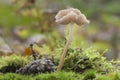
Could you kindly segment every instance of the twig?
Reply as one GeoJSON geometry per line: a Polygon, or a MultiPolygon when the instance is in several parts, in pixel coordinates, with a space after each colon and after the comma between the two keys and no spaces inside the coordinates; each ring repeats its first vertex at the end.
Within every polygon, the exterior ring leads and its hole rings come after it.
{"type": "Polygon", "coordinates": [[[30,44],[31,52],[32,55],[34,60],[38,59],[36,58],[36,54],[34,50],[33,49],[33,44],[30,44]]]}

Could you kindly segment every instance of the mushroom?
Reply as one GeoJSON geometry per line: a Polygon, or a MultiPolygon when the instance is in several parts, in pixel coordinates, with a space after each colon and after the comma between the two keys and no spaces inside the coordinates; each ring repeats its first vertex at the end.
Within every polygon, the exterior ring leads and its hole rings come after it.
{"type": "Polygon", "coordinates": [[[60,71],[64,63],[65,58],[67,51],[67,50],[69,47],[71,41],[73,29],[73,23],[75,23],[80,26],[86,24],[90,23],[89,19],[88,21],[86,17],[86,16],[79,11],[79,9],[71,8],[67,8],[69,9],[60,10],[55,17],[56,20],[56,24],[57,23],[61,24],[66,25],[70,23],[71,24],[68,37],[67,41],[62,54],[60,61],[58,66],[57,71],[60,71]]]}

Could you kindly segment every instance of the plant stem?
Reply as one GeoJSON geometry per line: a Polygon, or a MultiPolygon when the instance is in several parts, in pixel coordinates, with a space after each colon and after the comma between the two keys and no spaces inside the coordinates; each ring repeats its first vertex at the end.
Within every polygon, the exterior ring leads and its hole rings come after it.
{"type": "Polygon", "coordinates": [[[61,70],[65,60],[65,57],[67,53],[67,51],[69,47],[71,41],[73,30],[73,24],[71,22],[70,27],[68,38],[65,46],[61,57],[60,60],[57,70],[58,71],[60,71],[61,70]]]}
{"type": "Polygon", "coordinates": [[[38,59],[36,58],[36,54],[34,50],[33,49],[33,44],[30,44],[31,52],[31,54],[34,60],[38,59]]]}

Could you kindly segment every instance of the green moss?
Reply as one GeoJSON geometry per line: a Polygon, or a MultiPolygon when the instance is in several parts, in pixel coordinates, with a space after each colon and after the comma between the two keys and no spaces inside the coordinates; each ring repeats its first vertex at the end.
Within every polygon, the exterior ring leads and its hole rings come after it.
{"type": "Polygon", "coordinates": [[[110,73],[106,75],[102,75],[100,74],[96,76],[95,80],[120,80],[120,75],[117,71],[116,73],[110,73]]]}
{"type": "Polygon", "coordinates": [[[9,56],[4,56],[0,57],[0,72],[6,73],[7,72],[14,72],[21,67],[27,64],[30,60],[30,58],[29,57],[25,57],[18,55],[13,55],[9,56]]]}
{"type": "Polygon", "coordinates": [[[116,73],[113,77],[113,79],[111,80],[120,80],[120,73],[116,73]]]}
{"type": "Polygon", "coordinates": [[[33,75],[22,75],[13,73],[1,74],[0,75],[0,80],[82,80],[83,76],[82,78],[82,75],[79,75],[72,72],[56,72],[52,73],[43,74],[33,75]]]}
{"type": "Polygon", "coordinates": [[[43,73],[35,75],[22,75],[14,73],[12,73],[0,74],[0,80],[120,80],[120,76],[119,78],[120,74],[118,73],[112,74],[111,76],[107,74],[108,75],[102,75],[95,72],[97,71],[91,70],[87,71],[85,73],[81,74],[80,74],[72,72],[67,72],[63,71],[59,72],[47,73],[43,73]]]}
{"type": "Polygon", "coordinates": [[[102,75],[98,76],[97,76],[95,80],[111,80],[110,77],[106,76],[100,76],[102,75]]]}
{"type": "Polygon", "coordinates": [[[19,75],[19,74],[12,73],[8,73],[6,74],[1,74],[0,76],[0,80],[32,80],[32,76],[19,75]]]}
{"type": "Polygon", "coordinates": [[[80,72],[80,73],[90,69],[96,70],[98,72],[103,73],[107,73],[113,71],[114,67],[112,64],[113,63],[111,63],[104,58],[106,57],[104,57],[95,49],[91,47],[90,48],[82,49],[69,49],[68,51],[68,55],[66,57],[65,62],[63,68],[64,70],[71,71],[71,70],[76,72],[80,72]]]}
{"type": "Polygon", "coordinates": [[[81,80],[83,78],[82,75],[79,75],[72,72],[54,72],[56,73],[52,73],[48,74],[50,73],[46,74],[41,74],[35,77],[36,80],[81,80]]]}
{"type": "Polygon", "coordinates": [[[96,78],[96,72],[93,70],[89,70],[84,73],[84,77],[83,80],[92,80],[96,78]]]}

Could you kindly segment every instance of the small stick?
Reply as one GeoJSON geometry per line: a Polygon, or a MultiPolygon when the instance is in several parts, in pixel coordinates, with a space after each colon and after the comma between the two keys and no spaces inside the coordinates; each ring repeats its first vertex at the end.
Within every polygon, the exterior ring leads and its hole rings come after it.
{"type": "Polygon", "coordinates": [[[30,44],[31,52],[32,55],[34,60],[38,59],[36,58],[36,54],[34,50],[33,49],[33,44],[30,44]]]}

